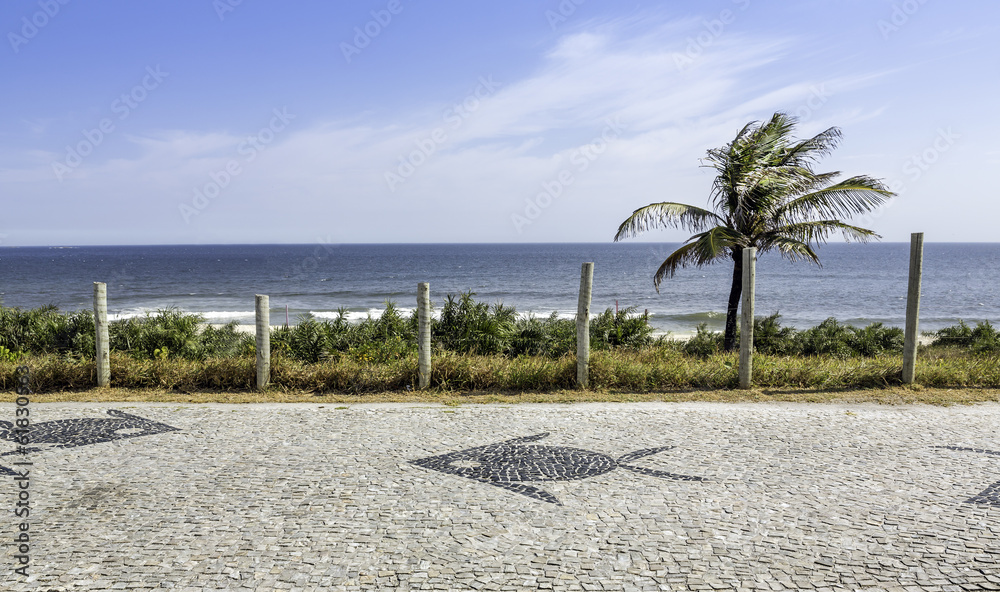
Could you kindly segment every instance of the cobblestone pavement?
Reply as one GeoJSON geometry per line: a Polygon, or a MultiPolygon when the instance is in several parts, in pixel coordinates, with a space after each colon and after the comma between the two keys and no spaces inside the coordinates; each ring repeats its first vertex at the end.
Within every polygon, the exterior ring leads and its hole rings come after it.
{"type": "MultiPolygon", "coordinates": [[[[246,589],[319,590],[445,589],[452,590],[1000,590],[1000,453],[1000,404],[944,408],[768,404],[691,404],[480,405],[349,405],[31,404],[31,420],[47,423],[48,440],[29,456],[30,539],[28,578],[18,574],[15,509],[22,481],[0,476],[2,590],[126,590],[162,587],[184,590],[246,589]]],[[[14,405],[0,405],[0,421],[14,421],[14,405]]],[[[0,457],[6,468],[24,457],[16,454],[0,457]]],[[[0,440],[0,453],[12,451],[15,444],[0,440]]]]}

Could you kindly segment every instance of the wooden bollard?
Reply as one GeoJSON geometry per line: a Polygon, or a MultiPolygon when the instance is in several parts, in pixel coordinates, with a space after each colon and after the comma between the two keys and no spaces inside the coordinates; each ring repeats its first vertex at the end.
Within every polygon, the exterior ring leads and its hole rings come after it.
{"type": "Polygon", "coordinates": [[[269,340],[270,336],[269,315],[269,295],[255,295],[256,328],[256,368],[257,388],[262,391],[268,386],[270,377],[270,347],[269,340]]]}
{"type": "Polygon", "coordinates": [[[580,388],[587,388],[589,384],[589,361],[590,345],[589,322],[593,276],[593,262],[587,262],[582,265],[577,317],[576,321],[577,331],[577,382],[580,388]]]}
{"type": "Polygon", "coordinates": [[[755,302],[755,269],[756,247],[743,248],[742,257],[742,287],[741,304],[742,310],[740,332],[739,363],[739,385],[741,389],[750,389],[752,382],[753,341],[754,308],[755,302]]]}
{"type": "Polygon", "coordinates": [[[425,389],[430,386],[431,372],[431,311],[429,289],[429,283],[418,283],[417,309],[418,319],[418,389],[425,389]]]}
{"type": "Polygon", "coordinates": [[[96,364],[97,384],[101,387],[108,386],[110,381],[109,336],[108,328],[106,283],[100,282],[94,282],[94,304],[93,302],[95,328],[96,364]]]}
{"type": "Polygon", "coordinates": [[[902,381],[906,384],[912,384],[915,380],[915,368],[918,340],[919,310],[922,274],[923,233],[911,233],[911,241],[908,288],[904,340],[904,347],[902,371],[902,381]]]}

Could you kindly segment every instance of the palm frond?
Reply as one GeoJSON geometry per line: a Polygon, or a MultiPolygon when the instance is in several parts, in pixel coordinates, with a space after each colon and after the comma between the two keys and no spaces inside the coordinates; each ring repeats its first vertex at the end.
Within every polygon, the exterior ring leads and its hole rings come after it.
{"type": "Polygon", "coordinates": [[[864,176],[856,176],[811,192],[789,201],[774,214],[778,217],[796,221],[819,217],[829,218],[850,217],[866,213],[886,203],[895,195],[879,180],[864,176]]]}
{"type": "Polygon", "coordinates": [[[758,238],[762,250],[766,250],[763,245],[767,245],[781,238],[787,238],[809,244],[816,244],[825,243],[829,236],[839,231],[848,242],[852,240],[860,242],[866,242],[871,239],[882,238],[878,234],[871,230],[847,224],[839,220],[821,220],[817,221],[804,221],[783,225],[761,234],[758,238]]]}
{"type": "Polygon", "coordinates": [[[686,243],[677,249],[660,265],[654,276],[654,286],[658,290],[659,285],[663,280],[674,276],[678,268],[685,268],[692,265],[701,266],[729,257],[732,248],[747,246],[746,237],[733,229],[722,226],[717,226],[709,230],[692,236],[686,243]]]}
{"type": "Polygon", "coordinates": [[[819,257],[808,243],[786,236],[775,235],[758,247],[762,251],[777,249],[783,256],[791,261],[795,261],[800,259],[804,259],[821,266],[819,257]]]}
{"type": "Polygon", "coordinates": [[[614,241],[633,236],[654,228],[673,227],[679,227],[694,232],[702,231],[714,223],[726,223],[716,214],[708,210],[689,205],[671,202],[662,202],[648,205],[634,211],[632,215],[621,224],[615,236],[614,241]]]}
{"type": "Polygon", "coordinates": [[[838,128],[832,127],[809,139],[800,141],[788,149],[782,159],[781,165],[808,166],[823,156],[829,155],[836,147],[842,138],[842,131],[838,128]]]}

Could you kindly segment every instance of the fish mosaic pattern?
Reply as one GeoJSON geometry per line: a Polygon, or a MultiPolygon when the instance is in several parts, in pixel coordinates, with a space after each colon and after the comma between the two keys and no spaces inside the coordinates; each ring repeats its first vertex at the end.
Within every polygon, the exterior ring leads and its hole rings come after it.
{"type": "MultiPolygon", "coordinates": [[[[27,453],[35,453],[54,448],[69,448],[180,430],[178,428],[113,409],[108,409],[109,418],[92,418],[66,419],[29,424],[28,443],[23,450],[27,453]]],[[[13,424],[7,421],[0,421],[0,439],[16,443],[21,434],[17,433],[13,424]]],[[[0,465],[0,475],[17,475],[12,469],[0,465]]],[[[0,457],[22,454],[18,449],[0,454],[0,457]]]]}
{"type": "MultiPolygon", "coordinates": [[[[997,481],[978,494],[964,501],[967,503],[991,505],[991,506],[1000,507],[1000,481],[997,481]]],[[[950,446],[935,446],[935,448],[941,448],[956,451],[972,452],[996,456],[1000,456],[1000,451],[996,451],[977,448],[950,446]]]]}
{"type": "Polygon", "coordinates": [[[541,501],[561,505],[558,499],[548,492],[524,482],[577,480],[596,476],[620,468],[646,475],[683,481],[705,481],[705,478],[655,470],[628,464],[632,461],[674,448],[669,446],[639,450],[624,455],[617,459],[601,453],[576,448],[529,444],[547,437],[548,432],[411,461],[414,465],[470,479],[505,489],[541,501]]]}

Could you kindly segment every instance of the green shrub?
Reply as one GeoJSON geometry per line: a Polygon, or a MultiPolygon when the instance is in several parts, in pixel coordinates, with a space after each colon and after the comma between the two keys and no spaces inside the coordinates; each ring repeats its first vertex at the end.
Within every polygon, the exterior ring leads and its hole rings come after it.
{"type": "Polygon", "coordinates": [[[994,353],[1000,351],[1000,334],[987,319],[978,323],[973,329],[960,320],[958,325],[944,328],[936,332],[936,338],[932,345],[941,346],[952,346],[971,350],[977,353],[994,353]]]}
{"type": "Polygon", "coordinates": [[[720,333],[709,331],[707,327],[707,323],[700,323],[696,328],[696,334],[683,344],[682,350],[685,354],[701,358],[705,358],[718,353],[722,350],[724,339],[724,335],[720,333]]]}
{"type": "Polygon", "coordinates": [[[25,311],[18,308],[8,308],[0,307],[0,345],[12,351],[38,354],[55,353],[76,357],[93,356],[95,352],[94,345],[94,322],[92,313],[88,311],[66,314],[60,313],[53,304],[25,311]]]}
{"type": "Polygon", "coordinates": [[[300,317],[298,324],[288,329],[286,345],[289,357],[296,360],[309,363],[316,363],[326,355],[329,349],[327,336],[328,328],[327,324],[319,322],[311,317],[300,317]]]}
{"type": "Polygon", "coordinates": [[[393,335],[382,340],[370,342],[353,347],[348,352],[348,356],[359,363],[368,364],[385,364],[391,361],[403,360],[416,354],[417,349],[415,341],[405,339],[399,335],[393,335]]]}
{"type": "Polygon", "coordinates": [[[648,314],[636,315],[637,307],[633,306],[613,312],[610,307],[596,317],[590,325],[591,350],[601,350],[619,347],[634,348],[640,348],[650,344],[653,330],[648,323],[648,314]]]}
{"type": "Polygon", "coordinates": [[[549,317],[542,319],[531,316],[519,319],[516,323],[514,333],[507,354],[512,357],[523,356],[544,356],[556,358],[576,350],[576,328],[574,320],[558,318],[557,313],[553,312],[549,317]]]}
{"type": "Polygon", "coordinates": [[[451,294],[447,295],[439,321],[432,326],[432,336],[446,349],[462,353],[471,353],[484,355],[504,353],[510,349],[515,332],[517,317],[516,310],[499,303],[494,304],[492,308],[485,302],[477,302],[471,297],[475,295],[472,291],[461,293],[457,299],[451,294]]]}
{"type": "Polygon", "coordinates": [[[155,315],[148,313],[143,317],[116,320],[109,323],[109,340],[111,350],[125,352],[137,359],[153,359],[157,357],[156,350],[167,349],[171,355],[190,360],[204,359],[204,347],[198,330],[204,322],[202,315],[185,313],[175,309],[160,309],[155,315]]]}
{"type": "Polygon", "coordinates": [[[282,356],[305,363],[315,363],[325,359],[340,359],[345,355],[367,363],[397,359],[409,352],[416,350],[416,314],[405,317],[401,315],[393,302],[385,301],[386,310],[377,318],[368,318],[354,324],[347,320],[347,310],[343,308],[338,309],[338,314],[334,319],[320,322],[310,315],[301,315],[297,325],[275,329],[271,332],[271,354],[282,356]]]}
{"type": "MultiPolygon", "coordinates": [[[[576,351],[576,327],[574,319],[561,319],[554,313],[547,318],[519,317],[514,307],[475,301],[472,291],[447,297],[439,318],[431,322],[434,349],[474,355],[543,356],[556,359],[576,351]]],[[[298,325],[271,330],[272,355],[310,364],[346,357],[366,365],[404,359],[416,352],[417,315],[402,316],[393,302],[387,301],[382,315],[355,323],[347,321],[347,309],[341,308],[334,319],[320,322],[308,314],[300,317],[298,325]]],[[[218,328],[204,325],[203,316],[169,309],[142,317],[113,321],[109,328],[112,349],[140,360],[235,358],[253,357],[255,347],[253,336],[240,332],[235,321],[218,328]]],[[[860,329],[830,319],[804,332],[781,326],[779,313],[754,319],[754,342],[757,353],[780,356],[801,355],[859,356],[870,357],[902,351],[903,331],[876,323],[860,329]]],[[[93,314],[87,310],[63,315],[53,305],[25,311],[0,307],[0,347],[6,348],[8,357],[19,354],[56,354],[79,359],[94,358],[93,314]]],[[[590,338],[592,351],[641,350],[654,344],[647,314],[637,315],[635,306],[615,311],[609,308],[592,320],[590,338]]],[[[963,323],[940,331],[935,344],[950,344],[986,354],[1000,351],[1000,333],[984,320],[973,329],[963,323]]],[[[702,358],[722,352],[723,334],[710,332],[702,323],[688,342],[675,342],[662,338],[655,341],[656,346],[702,358]]]]}
{"type": "Polygon", "coordinates": [[[232,358],[253,356],[255,349],[255,337],[239,331],[237,321],[232,321],[221,327],[217,328],[210,326],[205,326],[200,335],[202,347],[202,358],[232,358]]]}
{"type": "Polygon", "coordinates": [[[805,355],[828,355],[839,358],[849,357],[852,353],[851,343],[852,332],[850,327],[839,323],[832,317],[825,320],[819,325],[801,332],[799,336],[801,343],[801,353],[805,355]]]}
{"type": "Polygon", "coordinates": [[[859,329],[851,327],[853,334],[849,342],[850,347],[855,355],[867,357],[872,357],[887,353],[901,353],[904,345],[904,330],[896,327],[885,327],[880,323],[873,323],[863,328],[859,329]]]}
{"type": "Polygon", "coordinates": [[[973,339],[972,334],[972,328],[967,325],[964,321],[960,320],[958,325],[942,328],[935,333],[936,337],[932,344],[935,346],[946,346],[971,347],[973,339]]]}
{"type": "Polygon", "coordinates": [[[794,328],[788,327],[781,327],[779,322],[780,314],[776,312],[768,317],[755,317],[754,322],[753,340],[754,344],[754,350],[759,353],[777,355],[793,355],[800,352],[802,346],[794,328]]]}
{"type": "Polygon", "coordinates": [[[23,352],[18,352],[20,351],[13,352],[4,346],[0,346],[0,362],[6,362],[12,364],[18,362],[23,355],[23,352]]]}
{"type": "Polygon", "coordinates": [[[972,348],[975,353],[991,353],[1000,351],[1000,335],[994,327],[987,321],[981,321],[972,331],[973,337],[972,348]]]}

